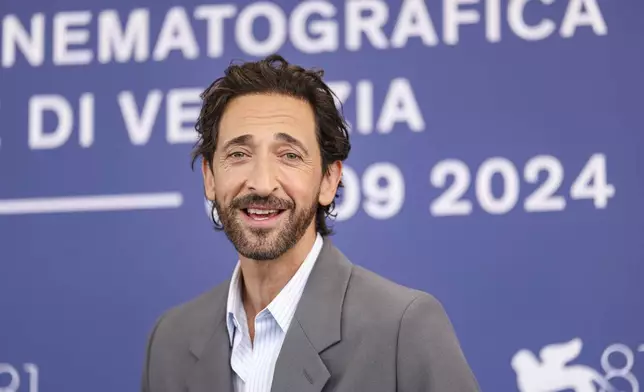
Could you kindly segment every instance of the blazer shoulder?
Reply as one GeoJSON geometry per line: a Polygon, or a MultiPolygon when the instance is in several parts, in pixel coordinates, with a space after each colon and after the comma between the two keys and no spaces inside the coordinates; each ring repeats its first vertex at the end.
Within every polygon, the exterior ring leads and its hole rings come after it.
{"type": "Polygon", "coordinates": [[[380,275],[372,271],[358,265],[354,265],[352,274],[347,293],[347,299],[351,302],[355,302],[366,310],[373,309],[373,311],[400,320],[405,312],[412,303],[420,301],[427,303],[439,303],[437,299],[430,293],[402,285],[380,275]]]}
{"type": "Polygon", "coordinates": [[[390,279],[376,273],[364,267],[354,264],[352,278],[352,283],[362,286],[365,290],[373,290],[387,296],[402,300],[403,302],[408,303],[417,297],[422,296],[432,296],[431,294],[411,287],[405,286],[390,279]]]}
{"type": "Polygon", "coordinates": [[[212,327],[219,317],[225,313],[228,291],[228,280],[190,300],[177,305],[168,309],[158,318],[154,332],[155,340],[168,342],[170,340],[185,344],[187,342],[179,342],[180,340],[187,339],[205,328],[212,327]]]}

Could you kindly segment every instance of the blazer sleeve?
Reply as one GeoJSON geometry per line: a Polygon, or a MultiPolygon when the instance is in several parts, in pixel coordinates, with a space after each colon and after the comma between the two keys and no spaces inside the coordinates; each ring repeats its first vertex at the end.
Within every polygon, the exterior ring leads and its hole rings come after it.
{"type": "Polygon", "coordinates": [[[397,391],[402,392],[480,392],[479,385],[466,360],[454,331],[453,327],[441,303],[432,296],[426,293],[421,293],[409,304],[402,317],[399,330],[397,354],[397,391]]]}
{"type": "Polygon", "coordinates": [[[147,339],[144,362],[141,377],[140,392],[152,392],[150,385],[150,367],[152,356],[152,349],[156,332],[159,326],[165,315],[165,314],[157,319],[147,339]]]}

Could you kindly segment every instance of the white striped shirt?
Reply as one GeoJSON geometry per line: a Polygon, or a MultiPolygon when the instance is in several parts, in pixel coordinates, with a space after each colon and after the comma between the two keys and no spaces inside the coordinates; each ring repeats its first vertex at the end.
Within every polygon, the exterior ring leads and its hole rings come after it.
{"type": "Polygon", "coordinates": [[[294,275],[271,303],[256,316],[254,342],[251,344],[247,320],[241,297],[240,276],[241,271],[239,261],[234,270],[230,285],[227,306],[227,326],[232,348],[231,361],[231,366],[233,370],[233,382],[235,392],[270,392],[274,369],[283,341],[311,271],[322,247],[322,237],[318,234],[314,245],[302,264],[294,275]]]}

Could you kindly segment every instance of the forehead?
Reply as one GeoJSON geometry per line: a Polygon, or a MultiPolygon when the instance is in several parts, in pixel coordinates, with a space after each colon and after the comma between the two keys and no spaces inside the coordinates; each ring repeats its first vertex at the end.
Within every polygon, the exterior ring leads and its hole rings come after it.
{"type": "Polygon", "coordinates": [[[315,118],[313,110],[308,102],[300,99],[278,94],[258,94],[237,97],[228,104],[224,112],[219,125],[219,140],[224,142],[229,139],[244,135],[251,135],[254,139],[265,140],[272,139],[275,133],[286,133],[298,139],[303,143],[317,143],[315,132],[315,118]]]}

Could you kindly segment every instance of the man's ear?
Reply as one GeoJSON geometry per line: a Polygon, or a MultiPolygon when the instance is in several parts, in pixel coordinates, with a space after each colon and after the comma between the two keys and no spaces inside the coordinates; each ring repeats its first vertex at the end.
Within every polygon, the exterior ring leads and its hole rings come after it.
{"type": "Polygon", "coordinates": [[[341,161],[336,161],[328,166],[327,171],[323,173],[319,196],[318,201],[321,205],[326,206],[330,205],[334,199],[341,179],[343,166],[341,161]]]}
{"type": "Polygon", "coordinates": [[[202,158],[202,172],[204,184],[204,191],[207,199],[211,201],[215,201],[215,187],[214,174],[210,164],[207,160],[202,158]]]}

